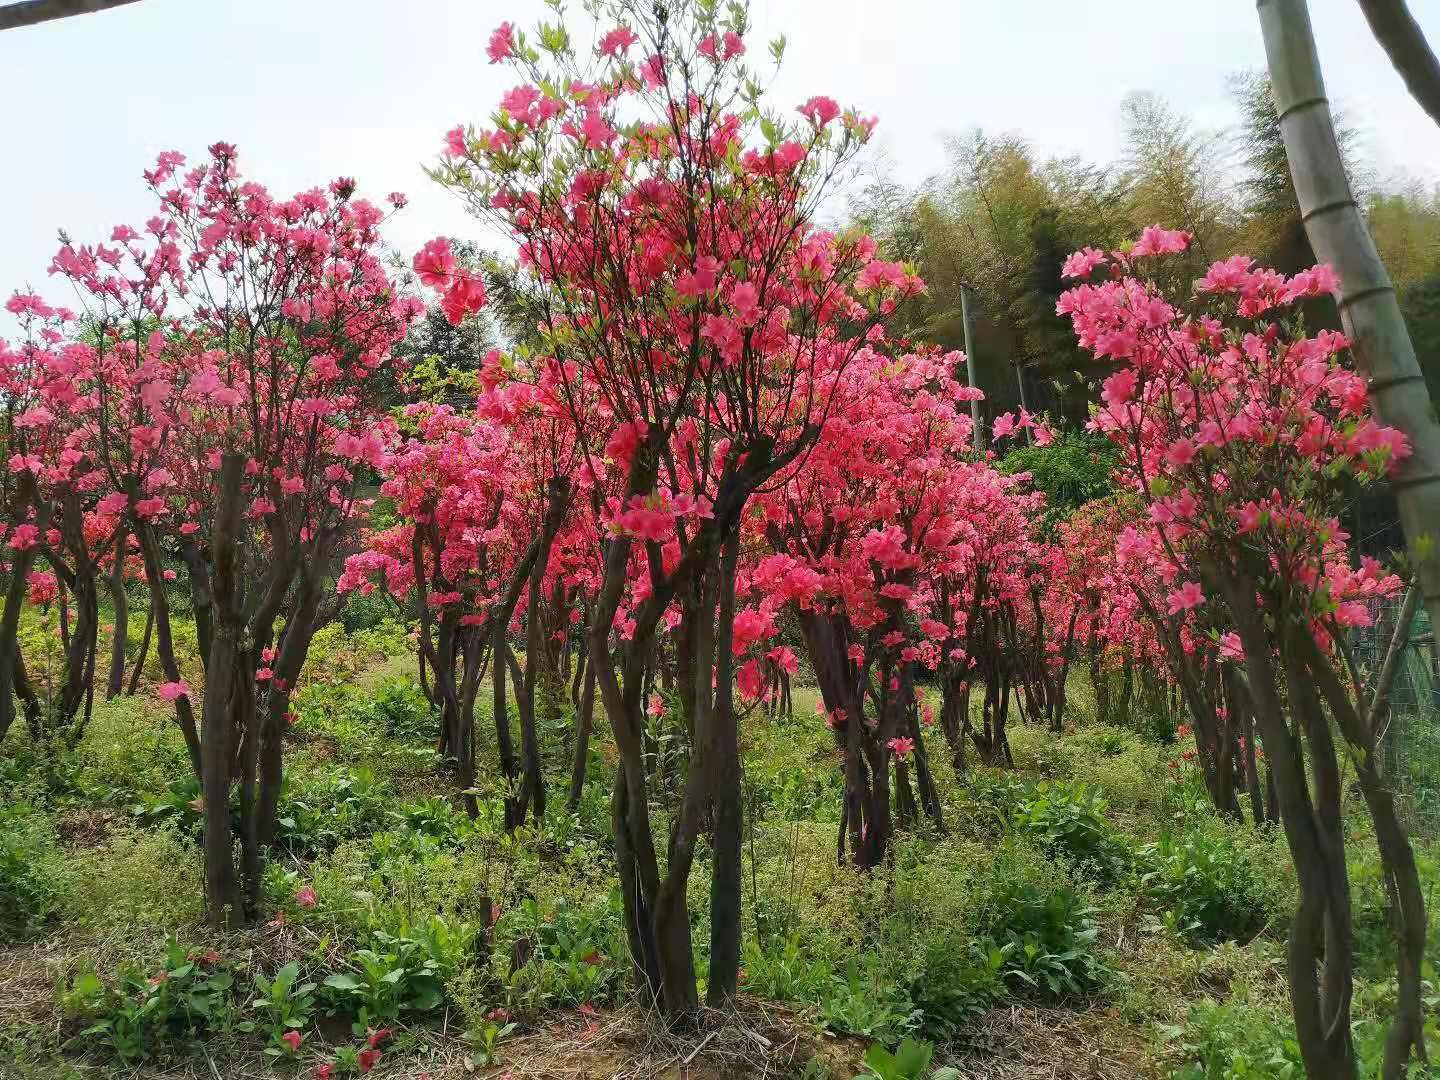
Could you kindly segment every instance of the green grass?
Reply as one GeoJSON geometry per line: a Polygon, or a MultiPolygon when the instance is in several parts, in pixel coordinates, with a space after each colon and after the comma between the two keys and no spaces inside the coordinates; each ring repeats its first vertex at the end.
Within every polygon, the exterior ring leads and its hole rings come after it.
{"type": "MultiPolygon", "coordinates": [[[[405,630],[387,623],[352,634],[330,627],[317,640],[287,740],[286,845],[268,864],[264,898],[283,923],[219,937],[203,925],[188,759],[167,708],[147,694],[98,703],[85,738],[70,752],[34,745],[18,727],[0,750],[0,949],[45,957],[46,984],[30,985],[25,1007],[0,1010],[0,1077],[118,1076],[113,1038],[83,1031],[145,1010],[146,1076],[206,1076],[209,1061],[254,1075],[295,1076],[289,1061],[271,1057],[251,982],[295,962],[298,984],[316,983],[301,1058],[307,1067],[357,1045],[348,1025],[393,1024],[403,1033],[388,1053],[418,1070],[468,1030],[478,1040],[503,1028],[495,1009],[537,1026],[555,1009],[634,1007],[613,862],[608,804],[615,756],[599,714],[585,800],[575,815],[564,810],[569,773],[568,717],[542,731],[551,807],[544,829],[504,833],[487,687],[479,697],[481,816],[471,823],[434,756],[435,719],[416,687],[405,630]],[[236,988],[220,994],[214,1018],[194,1017],[144,989],[170,949],[217,949],[236,988]],[[325,988],[392,973],[403,994],[325,988]],[[479,929],[499,915],[487,949],[479,929]],[[299,903],[301,888],[314,889],[314,906],[299,903]]],[[[1070,728],[1062,736],[1012,723],[1013,773],[978,768],[956,777],[939,731],[927,731],[947,832],[898,837],[893,868],[865,875],[835,862],[841,780],[834,740],[815,711],[814,688],[796,686],[794,719],[775,722],[757,711],[743,720],[745,966],[748,992],[785,1001],[817,1032],[894,1044],[909,1034],[938,1043],[937,1062],[980,1052],[992,1017],[1056,1011],[1103,1026],[1103,1041],[1158,1074],[1248,1076],[1286,1067],[1282,942],[1295,888],[1281,837],[1215,817],[1192,775],[1169,768],[1177,750],[1153,739],[1150,717],[1120,728],[1096,724],[1083,670],[1074,674],[1070,728]]],[[[1361,813],[1350,822],[1360,981],[1356,1010],[1362,1036],[1387,1007],[1385,899],[1361,813]]],[[[708,932],[708,849],[702,842],[688,899],[700,961],[708,932]]],[[[657,787],[653,809],[659,838],[677,810],[676,794],[657,787]]],[[[1425,881],[1440,881],[1433,844],[1418,844],[1425,881]]]]}

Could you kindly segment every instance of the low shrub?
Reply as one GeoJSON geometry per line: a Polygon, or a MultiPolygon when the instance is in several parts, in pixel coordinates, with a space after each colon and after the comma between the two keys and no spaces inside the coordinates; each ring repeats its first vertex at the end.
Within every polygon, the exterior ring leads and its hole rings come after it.
{"type": "Polygon", "coordinates": [[[27,803],[16,803],[0,807],[0,933],[9,934],[25,932],[42,924],[61,908],[65,893],[64,882],[60,871],[63,859],[50,819],[27,803]]]}
{"type": "Polygon", "coordinates": [[[746,974],[746,988],[761,997],[781,1001],[820,1001],[831,978],[832,968],[825,960],[810,955],[803,946],[800,933],[793,932],[779,942],[764,946],[751,935],[743,941],[743,968],[746,974]]]}
{"type": "Polygon", "coordinates": [[[892,1044],[920,1029],[925,1020],[924,1014],[903,985],[889,981],[882,967],[871,954],[858,958],[853,958],[823,987],[819,1004],[822,1023],[829,1031],[874,1039],[892,1044]]]}
{"type": "Polygon", "coordinates": [[[291,700],[295,716],[294,737],[298,743],[328,743],[322,756],[332,768],[335,764],[381,769],[388,775],[406,774],[416,776],[432,773],[436,765],[436,741],[439,731],[439,719],[413,677],[398,674],[382,678],[371,687],[358,681],[364,665],[342,650],[338,668],[330,671],[312,662],[315,677],[306,681],[291,700]],[[361,665],[350,674],[353,664],[361,665]]]}
{"type": "Polygon", "coordinates": [[[148,692],[133,695],[122,695],[113,699],[95,702],[93,716],[84,738],[74,750],[72,763],[76,781],[84,789],[102,797],[109,791],[125,792],[128,801],[137,793],[157,794],[164,791],[175,779],[193,775],[180,731],[168,706],[148,692]]]}
{"type": "Polygon", "coordinates": [[[582,905],[563,899],[544,903],[528,897],[501,915],[494,930],[494,955],[505,970],[505,992],[510,1006],[525,1009],[599,1003],[613,999],[628,970],[629,960],[618,888],[613,888],[605,895],[582,905]]]}
{"type": "Polygon", "coordinates": [[[1152,813],[1164,811],[1170,786],[1157,780],[1167,767],[1169,752],[1162,744],[1121,728],[1098,726],[1094,729],[1078,733],[1071,746],[1070,777],[1082,777],[1104,792],[1111,809],[1129,813],[1152,813]]]}
{"type": "Polygon", "coordinates": [[[449,799],[439,796],[429,796],[401,806],[390,814],[396,825],[411,836],[432,842],[437,847],[453,847],[461,845],[474,827],[468,816],[449,799]]]}
{"type": "Polygon", "coordinates": [[[139,825],[168,825],[187,835],[198,837],[201,831],[203,805],[199,780],[191,772],[179,779],[173,780],[158,793],[114,791],[111,802],[128,802],[128,809],[139,825]]]}
{"type": "Polygon", "coordinates": [[[276,844],[297,857],[311,857],[323,851],[332,850],[341,842],[370,834],[385,826],[389,819],[393,794],[389,786],[367,768],[313,774],[302,779],[288,778],[278,806],[276,844]]]}
{"type": "Polygon", "coordinates": [[[1134,737],[1129,733],[1117,728],[1103,726],[1088,730],[1076,736],[1075,740],[1078,745],[1092,749],[1100,758],[1116,758],[1127,752],[1134,744],[1134,737]]]}
{"type": "Polygon", "coordinates": [[[996,898],[995,916],[988,930],[993,944],[988,961],[1016,996],[1050,1001],[1092,993],[1103,986],[1111,974],[1093,950],[1098,932],[1091,918],[1092,913],[1075,890],[1063,885],[1046,888],[1026,885],[1005,891],[996,898]]]}
{"type": "Polygon", "coordinates": [[[371,702],[365,711],[373,722],[376,731],[392,739],[425,742],[433,741],[439,729],[438,714],[414,679],[407,677],[391,677],[382,680],[375,688],[371,702]]]}
{"type": "Polygon", "coordinates": [[[1248,942],[1262,927],[1268,918],[1271,900],[1253,851],[1245,847],[1233,831],[1214,818],[1207,824],[1201,824],[1177,835],[1167,833],[1137,852],[1140,888],[1145,897],[1161,911],[1170,928],[1196,945],[1226,940],[1248,942]]]}
{"type": "Polygon", "coordinates": [[[164,933],[196,923],[201,915],[202,862],[200,849],[191,839],[171,827],[152,829],[121,829],[111,834],[102,846],[88,849],[85,860],[66,860],[59,869],[64,882],[67,919],[92,930],[118,929],[128,931],[154,929],[164,933]]]}
{"type": "Polygon", "coordinates": [[[947,840],[935,845],[905,844],[898,848],[889,901],[875,897],[871,903],[888,913],[872,932],[878,940],[877,954],[884,958],[886,978],[900,986],[917,1011],[920,1030],[928,1037],[947,1039],[1005,998],[1020,997],[1047,1001],[1092,993],[1106,983],[1110,973],[1094,950],[1097,933],[1090,912],[1074,883],[1067,860],[1055,860],[1027,830],[1001,834],[998,842],[947,840]]]}
{"type": "Polygon", "coordinates": [[[372,933],[369,947],[357,950],[345,959],[346,970],[324,978],[320,994],[334,1011],[354,1017],[361,1029],[370,1022],[394,1022],[404,1015],[430,1013],[446,1002],[446,981],[460,971],[474,941],[475,927],[434,917],[414,925],[398,925],[393,932],[378,929],[372,933]]]}
{"type": "Polygon", "coordinates": [[[864,1063],[869,1071],[859,1076],[855,1080],[957,1080],[960,1074],[953,1068],[941,1068],[932,1072],[930,1067],[934,1052],[934,1044],[906,1037],[893,1052],[881,1044],[872,1045],[865,1055],[864,1063]]]}
{"type": "Polygon", "coordinates": [[[923,1008],[903,983],[896,982],[878,954],[868,951],[840,962],[833,955],[817,955],[813,943],[805,941],[798,932],[766,947],[747,939],[744,954],[745,989],[758,996],[771,999],[807,1003],[816,1007],[818,1020],[825,1029],[838,1034],[878,1039],[891,1044],[921,1027],[925,1019],[923,1008]]]}
{"type": "Polygon", "coordinates": [[[340,614],[341,624],[347,634],[354,634],[381,629],[394,624],[397,603],[387,595],[380,591],[367,595],[357,590],[348,596],[340,614]]]}
{"type": "Polygon", "coordinates": [[[316,634],[309,649],[304,687],[308,688],[325,683],[334,685],[351,684],[364,672],[391,659],[400,657],[413,658],[414,648],[407,626],[393,618],[383,618],[366,627],[353,629],[342,623],[333,623],[320,629],[316,634]]]}
{"type": "Polygon", "coordinates": [[[785,821],[823,821],[837,819],[843,796],[843,776],[833,768],[818,769],[814,764],[784,766],[765,778],[764,786],[754,793],[754,812],[785,821]]]}
{"type": "Polygon", "coordinates": [[[1171,1041],[1173,1051],[1181,1060],[1172,1073],[1174,1080],[1299,1080],[1305,1072],[1292,1027],[1271,1014],[1246,1005],[1223,1005],[1207,1002],[1193,1008],[1184,1026],[1162,1028],[1161,1036],[1171,1041]]]}
{"type": "MultiPolygon", "coordinates": [[[[1380,980],[1393,978],[1395,959],[1395,943],[1392,926],[1391,898],[1375,845],[1366,840],[1347,845],[1348,869],[1352,892],[1352,913],[1355,941],[1355,961],[1358,972],[1369,978],[1380,980]]],[[[1433,908],[1436,902],[1432,883],[1440,879],[1440,865],[1437,861],[1437,845],[1433,840],[1411,837],[1420,880],[1427,885],[1426,906],[1429,913],[1426,958],[1440,956],[1440,922],[1433,917],[1433,908]]]]}
{"type": "Polygon", "coordinates": [[[253,1030],[253,1023],[238,1020],[231,995],[235,982],[233,971],[220,960],[219,954],[189,951],[170,938],[161,965],[151,974],[132,968],[122,970],[115,985],[107,987],[92,969],[79,972],[61,997],[62,1008],[70,1016],[87,1022],[77,1039],[98,1044],[123,1061],[132,1062],[153,1056],[167,1044],[197,1038],[214,1029],[253,1030]]]}
{"type": "Polygon", "coordinates": [[[981,936],[964,949],[949,955],[935,954],[928,957],[926,966],[909,987],[910,996],[922,1016],[922,1026],[927,1034],[948,1038],[1009,995],[1009,988],[1005,980],[1008,952],[991,939],[981,936]]]}
{"type": "Polygon", "coordinates": [[[315,982],[301,981],[298,963],[293,961],[281,967],[272,978],[261,972],[254,973],[253,982],[256,995],[249,1003],[249,1007],[262,1017],[268,1033],[269,1043],[265,1051],[273,1056],[293,1054],[296,1047],[286,1045],[285,1039],[290,1033],[303,1031],[309,1024],[315,1004],[315,982]]]}
{"type": "Polygon", "coordinates": [[[1123,874],[1128,864],[1126,848],[1117,836],[1106,815],[1107,803],[1101,791],[1082,782],[1060,781],[1040,781],[1020,794],[1016,801],[1012,819],[1015,827],[1024,830],[1050,852],[1068,861],[1078,869],[1103,881],[1113,881],[1123,874]]]}
{"type": "MultiPolygon", "coordinates": [[[[920,1026],[928,1037],[948,1038],[1009,992],[991,961],[990,930],[1001,895],[1012,889],[1067,876],[1026,836],[1005,832],[999,815],[992,826],[1002,841],[950,841],[927,848],[906,844],[897,860],[893,886],[893,910],[882,928],[882,954],[895,957],[894,975],[920,1013],[920,1026]]],[[[998,801],[1014,797],[1010,789],[990,788],[998,801]]]]}

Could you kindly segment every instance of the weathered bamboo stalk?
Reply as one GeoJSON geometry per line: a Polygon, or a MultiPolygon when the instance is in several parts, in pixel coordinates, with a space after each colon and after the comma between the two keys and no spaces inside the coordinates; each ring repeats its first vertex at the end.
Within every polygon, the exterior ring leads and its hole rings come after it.
{"type": "Polygon", "coordinates": [[[1366,378],[1377,418],[1404,433],[1413,449],[1391,480],[1407,544],[1433,625],[1440,626],[1440,429],[1394,290],[1352,192],[1339,149],[1325,91],[1306,0],[1257,0],[1275,103],[1304,226],[1317,259],[1334,267],[1341,280],[1340,315],[1358,369],[1366,378]]]}

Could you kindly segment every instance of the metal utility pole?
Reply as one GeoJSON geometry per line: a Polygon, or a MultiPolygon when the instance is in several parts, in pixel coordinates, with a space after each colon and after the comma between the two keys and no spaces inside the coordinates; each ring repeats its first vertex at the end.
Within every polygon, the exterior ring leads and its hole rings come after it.
{"type": "MultiPolygon", "coordinates": [[[[1023,376],[1023,369],[1021,363],[1017,362],[1014,365],[1019,393],[1020,409],[1025,413],[1029,412],[1023,376]]],[[[1033,443],[1033,436],[1031,427],[1025,427],[1027,445],[1033,443]]]]}
{"type": "MultiPolygon", "coordinates": [[[[970,285],[962,281],[960,285],[961,310],[967,381],[968,386],[973,389],[977,388],[969,299],[970,285]]],[[[973,438],[975,449],[983,452],[985,445],[984,431],[979,399],[970,402],[973,427],[973,438]]]]}

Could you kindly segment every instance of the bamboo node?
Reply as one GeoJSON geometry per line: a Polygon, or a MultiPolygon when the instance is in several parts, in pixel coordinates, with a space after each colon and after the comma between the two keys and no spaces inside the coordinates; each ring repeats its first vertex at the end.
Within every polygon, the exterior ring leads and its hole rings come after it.
{"type": "Polygon", "coordinates": [[[1318,105],[1328,107],[1328,98],[1322,95],[1305,98],[1295,103],[1278,112],[1278,118],[1282,123],[1289,116],[1306,108],[1313,107],[1318,105]]]}
{"type": "Polygon", "coordinates": [[[1352,196],[1347,194],[1346,197],[1328,202],[1312,208],[1307,211],[1302,212],[1301,218],[1302,224],[1308,222],[1313,218],[1328,212],[1341,209],[1354,208],[1358,211],[1358,205],[1352,196]]]}

